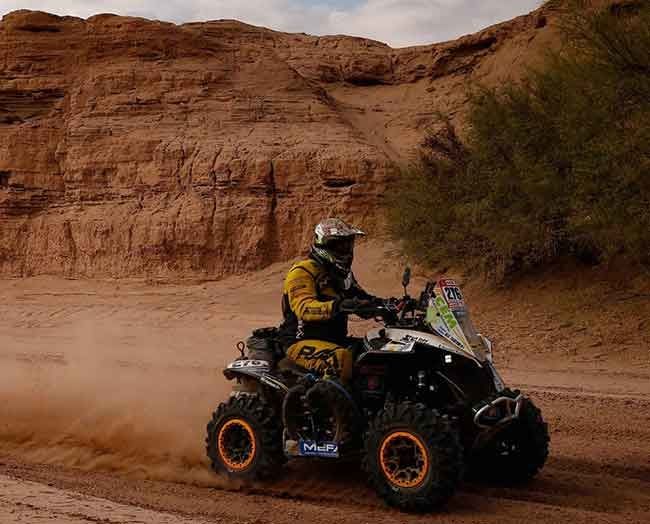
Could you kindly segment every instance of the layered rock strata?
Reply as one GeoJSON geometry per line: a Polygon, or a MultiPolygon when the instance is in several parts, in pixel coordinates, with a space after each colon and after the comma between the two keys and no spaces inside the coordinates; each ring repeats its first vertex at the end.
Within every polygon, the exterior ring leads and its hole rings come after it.
{"type": "Polygon", "coordinates": [[[462,122],[468,87],[481,82],[491,84],[518,74],[556,39],[545,9],[453,42],[394,50],[379,42],[343,36],[321,37],[281,33],[228,20],[180,25],[102,14],[85,20],[22,10],[6,15],[0,24],[0,275],[19,276],[49,273],[77,277],[218,277],[255,268],[296,255],[308,241],[313,223],[323,216],[340,215],[372,228],[396,163],[405,162],[438,111],[446,111],[462,122]]]}

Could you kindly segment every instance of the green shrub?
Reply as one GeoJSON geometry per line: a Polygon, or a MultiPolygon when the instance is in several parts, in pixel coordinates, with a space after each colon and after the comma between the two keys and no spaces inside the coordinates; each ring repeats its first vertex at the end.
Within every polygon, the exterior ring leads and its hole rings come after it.
{"type": "Polygon", "coordinates": [[[562,17],[564,44],[559,52],[550,53],[542,69],[530,72],[525,81],[498,88],[482,88],[472,93],[466,144],[462,144],[450,124],[441,116],[423,143],[419,161],[405,170],[388,204],[392,233],[402,241],[405,252],[430,265],[462,260],[499,276],[516,273],[569,255],[595,262],[622,255],[639,262],[650,262],[650,1],[628,2],[599,10],[589,9],[584,2],[572,2],[562,17]]]}

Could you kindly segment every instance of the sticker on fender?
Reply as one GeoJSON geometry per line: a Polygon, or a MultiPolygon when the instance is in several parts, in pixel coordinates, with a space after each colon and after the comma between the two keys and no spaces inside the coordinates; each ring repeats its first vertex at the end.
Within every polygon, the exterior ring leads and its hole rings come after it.
{"type": "Polygon", "coordinates": [[[331,442],[320,442],[305,440],[300,440],[299,445],[299,452],[301,456],[307,456],[329,458],[339,458],[338,444],[331,442]]]}
{"type": "Polygon", "coordinates": [[[259,369],[269,369],[269,362],[265,361],[257,360],[238,360],[231,363],[227,366],[229,370],[230,369],[254,368],[259,369]]]}

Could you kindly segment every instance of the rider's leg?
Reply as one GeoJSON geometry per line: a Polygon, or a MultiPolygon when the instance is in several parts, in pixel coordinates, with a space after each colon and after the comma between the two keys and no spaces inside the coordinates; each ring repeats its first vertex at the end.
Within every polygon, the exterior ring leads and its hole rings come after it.
{"type": "Polygon", "coordinates": [[[318,380],[306,391],[305,396],[307,403],[316,414],[321,412],[332,413],[332,408],[338,421],[337,428],[334,440],[341,443],[347,441],[354,423],[354,402],[346,386],[351,382],[353,366],[353,355],[352,351],[334,343],[316,340],[306,340],[298,342],[289,348],[287,356],[299,365],[327,378],[326,380],[318,380]]]}
{"type": "Polygon", "coordinates": [[[305,368],[313,371],[320,375],[333,374],[337,376],[342,383],[347,383],[352,379],[353,359],[352,352],[348,349],[334,343],[318,340],[301,340],[291,346],[287,352],[287,356],[297,364],[305,368]]]}

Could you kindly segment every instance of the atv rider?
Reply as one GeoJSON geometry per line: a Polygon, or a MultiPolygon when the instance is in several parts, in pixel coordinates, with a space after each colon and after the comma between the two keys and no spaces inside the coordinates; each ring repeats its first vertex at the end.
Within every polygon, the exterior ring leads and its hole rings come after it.
{"type": "Polygon", "coordinates": [[[362,231],[338,219],[327,219],[316,225],[314,238],[308,258],[293,265],[285,278],[282,304],[284,319],[281,331],[297,340],[287,349],[287,357],[299,365],[320,375],[337,376],[344,385],[352,379],[353,357],[347,330],[348,317],[351,312],[364,317],[363,310],[369,308],[376,298],[364,291],[357,283],[351,270],[355,239],[364,235],[362,231]]]}

